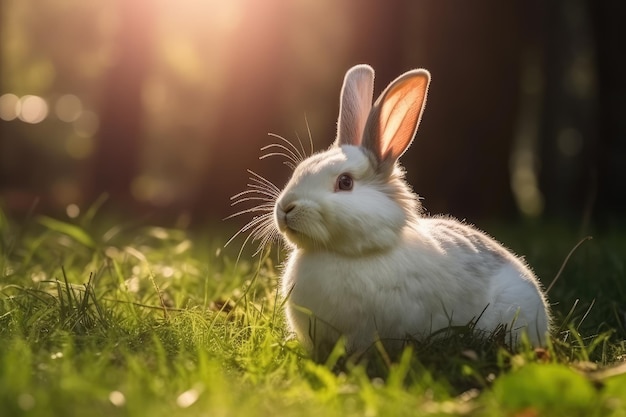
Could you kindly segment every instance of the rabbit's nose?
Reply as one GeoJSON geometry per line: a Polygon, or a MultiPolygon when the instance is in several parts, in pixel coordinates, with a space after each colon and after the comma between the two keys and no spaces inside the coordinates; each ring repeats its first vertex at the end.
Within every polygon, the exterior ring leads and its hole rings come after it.
{"type": "Polygon", "coordinates": [[[286,215],[287,214],[291,211],[296,207],[296,204],[294,203],[290,203],[283,207],[283,210],[286,215]]]}

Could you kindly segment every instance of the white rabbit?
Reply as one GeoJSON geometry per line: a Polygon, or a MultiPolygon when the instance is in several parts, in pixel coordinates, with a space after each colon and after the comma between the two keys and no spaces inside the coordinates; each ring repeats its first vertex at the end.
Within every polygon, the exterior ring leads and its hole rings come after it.
{"type": "Polygon", "coordinates": [[[319,359],[324,357],[342,336],[348,353],[361,354],[379,340],[392,349],[408,337],[419,339],[448,326],[474,324],[475,330],[490,333],[502,325],[511,331],[512,340],[518,341],[523,330],[535,346],[544,343],[549,332],[550,317],[546,298],[534,274],[523,261],[483,232],[452,218],[423,216],[419,200],[405,181],[398,159],[410,145],[418,127],[425,104],[430,78],[430,73],[422,68],[406,72],[390,84],[372,106],[374,70],[366,65],[357,65],[347,72],[342,86],[337,139],[328,150],[315,154],[298,163],[289,182],[279,195],[275,187],[274,222],[290,249],[282,278],[281,291],[287,300],[285,305],[288,324],[302,343],[319,359]]]}

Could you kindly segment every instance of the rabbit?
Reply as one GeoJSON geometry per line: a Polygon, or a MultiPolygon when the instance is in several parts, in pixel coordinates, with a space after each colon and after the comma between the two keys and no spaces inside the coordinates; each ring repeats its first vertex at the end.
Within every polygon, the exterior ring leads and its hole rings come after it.
{"type": "MultiPolygon", "coordinates": [[[[284,298],[287,324],[300,342],[319,360],[323,360],[340,339],[348,355],[361,355],[379,341],[390,350],[397,349],[408,339],[420,340],[441,329],[473,323],[473,330],[489,334],[506,325],[515,344],[524,332],[533,345],[539,346],[545,343],[550,331],[550,315],[546,296],[534,274],[525,262],[488,235],[469,225],[450,217],[424,215],[419,199],[405,180],[405,172],[397,161],[412,143],[424,109],[431,76],[426,69],[411,70],[396,78],[372,105],[374,72],[370,66],[362,64],[347,70],[342,87],[336,139],[329,149],[294,162],[294,172],[282,191],[272,185],[273,204],[273,226],[267,224],[268,218],[255,220],[262,234],[274,226],[286,244],[288,253],[281,279],[280,290],[284,298]]],[[[258,175],[258,184],[266,181],[258,175]]]]}

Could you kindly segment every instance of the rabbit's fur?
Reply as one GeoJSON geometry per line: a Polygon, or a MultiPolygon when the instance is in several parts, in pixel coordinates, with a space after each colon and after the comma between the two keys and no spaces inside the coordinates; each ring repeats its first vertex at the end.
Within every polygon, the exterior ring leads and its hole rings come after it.
{"type": "Polygon", "coordinates": [[[511,332],[512,340],[518,341],[523,331],[535,346],[544,343],[549,332],[550,318],[546,298],[534,274],[523,261],[486,234],[453,218],[424,216],[418,199],[405,181],[398,159],[410,145],[417,130],[427,96],[430,74],[422,69],[407,72],[392,82],[372,106],[374,71],[367,65],[358,65],[347,72],[342,89],[337,140],[327,151],[314,154],[298,164],[289,182],[277,198],[274,208],[274,222],[290,249],[282,278],[282,293],[286,300],[287,322],[299,340],[319,358],[323,358],[343,335],[348,353],[361,354],[379,339],[392,350],[408,338],[419,339],[448,326],[473,324],[476,330],[490,333],[504,324],[511,332]]]}

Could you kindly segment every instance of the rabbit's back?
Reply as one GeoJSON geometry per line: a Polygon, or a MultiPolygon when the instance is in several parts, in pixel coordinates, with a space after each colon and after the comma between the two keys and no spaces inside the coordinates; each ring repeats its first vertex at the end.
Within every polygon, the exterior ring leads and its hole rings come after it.
{"type": "Polygon", "coordinates": [[[441,258],[456,263],[463,272],[457,279],[485,280],[485,311],[476,324],[479,329],[492,330],[499,324],[506,324],[516,337],[518,330],[525,327],[530,341],[537,345],[545,341],[550,321],[548,305],[540,285],[535,275],[524,261],[515,255],[498,242],[480,230],[450,218],[422,218],[420,222],[437,243],[446,256],[441,258]]]}

